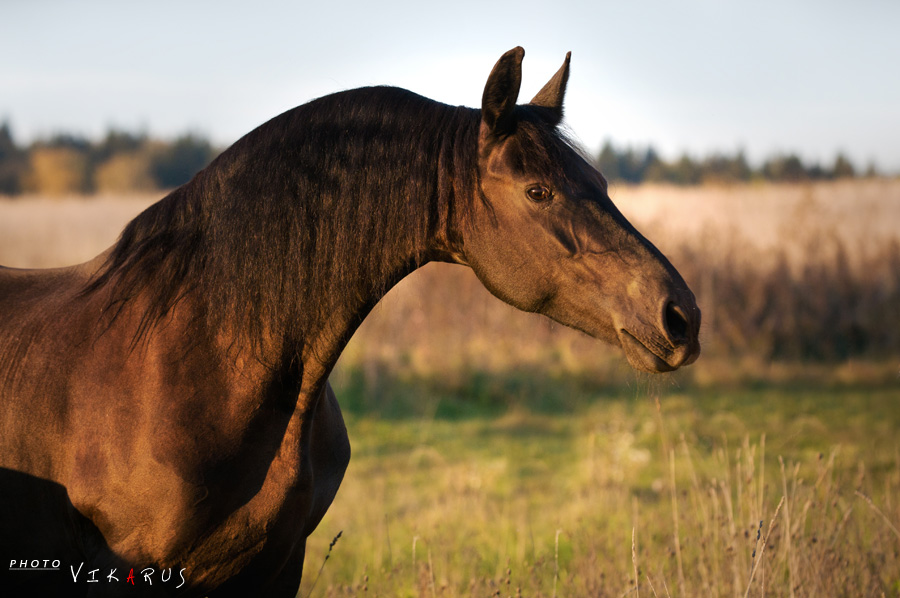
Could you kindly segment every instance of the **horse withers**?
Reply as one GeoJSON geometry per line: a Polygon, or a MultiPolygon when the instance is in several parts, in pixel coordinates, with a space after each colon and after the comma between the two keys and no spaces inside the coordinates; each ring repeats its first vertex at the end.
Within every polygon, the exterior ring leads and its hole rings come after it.
{"type": "Polygon", "coordinates": [[[480,110],[443,105],[399,88],[375,87],[336,93],[290,110],[247,134],[188,182],[136,217],[107,252],[80,266],[46,271],[0,269],[0,557],[11,562],[3,583],[24,595],[87,595],[294,596],[300,584],[306,541],[335,497],[351,454],[346,429],[327,379],[348,339],[380,298],[403,277],[430,260],[468,265],[493,294],[518,308],[539,313],[621,347],[634,368],[654,372],[671,371],[697,358],[700,314],[691,291],[666,258],[625,220],[608,198],[606,182],[559,131],[570,58],[529,104],[517,105],[524,51],[517,47],[502,56],[488,77],[480,110]]]}

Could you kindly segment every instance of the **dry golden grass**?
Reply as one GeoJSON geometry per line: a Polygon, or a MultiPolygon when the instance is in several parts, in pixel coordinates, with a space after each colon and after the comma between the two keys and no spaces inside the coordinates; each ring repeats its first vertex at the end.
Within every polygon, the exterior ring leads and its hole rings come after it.
{"type": "Polygon", "coordinates": [[[746,185],[694,187],[690,188],[652,185],[612,188],[611,193],[614,202],[655,242],[662,246],[679,244],[689,241],[696,243],[710,237],[732,239],[753,249],[801,251],[811,238],[824,236],[837,238],[852,251],[872,251],[900,234],[900,179],[869,179],[816,183],[794,184],[755,183],[746,185]]]}
{"type": "MultiPolygon", "coordinates": [[[[686,242],[701,243],[708,239],[735,239],[759,249],[778,249],[806,243],[810,237],[824,234],[837,237],[853,251],[871,250],[900,235],[900,179],[864,179],[823,183],[791,184],[758,183],[732,186],[682,187],[652,185],[612,187],[610,196],[624,214],[664,250],[686,242]]],[[[38,267],[68,265],[75,260],[86,259],[111,244],[124,223],[163,193],[90,196],[73,196],[58,198],[27,196],[13,199],[0,197],[0,263],[20,267],[38,267]]]]}
{"type": "Polygon", "coordinates": [[[128,196],[72,197],[57,198],[29,196],[13,199],[0,197],[0,264],[8,267],[29,268],[42,268],[66,266],[81,263],[94,257],[114,243],[125,224],[162,195],[128,196]]]}
{"type": "MultiPolygon", "coordinates": [[[[617,205],[675,263],[695,292],[704,315],[702,338],[706,357],[722,355],[732,362],[738,358],[758,370],[775,359],[841,360],[863,356],[870,360],[895,359],[900,340],[900,304],[900,180],[865,180],[823,184],[686,188],[645,186],[612,190],[617,205]]],[[[605,368],[604,351],[589,339],[493,301],[467,269],[434,263],[401,282],[364,325],[348,352],[364,362],[387,360],[422,373],[475,364],[492,369],[538,366],[572,373],[580,369],[605,368]]],[[[711,374],[701,359],[696,375],[711,374]]]]}

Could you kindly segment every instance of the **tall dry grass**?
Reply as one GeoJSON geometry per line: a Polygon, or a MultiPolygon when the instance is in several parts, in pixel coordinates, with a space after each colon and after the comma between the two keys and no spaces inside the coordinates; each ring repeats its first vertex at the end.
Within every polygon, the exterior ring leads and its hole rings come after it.
{"type": "Polygon", "coordinates": [[[641,188],[624,192],[623,202],[646,216],[648,233],[661,244],[697,292],[704,313],[706,347],[731,356],[753,354],[765,359],[808,359],[838,361],[853,357],[895,356],[900,348],[900,185],[898,181],[872,180],[813,185],[763,185],[723,189],[707,188],[688,193],[682,191],[641,188]]]}
{"type": "Polygon", "coordinates": [[[26,196],[19,198],[0,198],[0,265],[21,268],[46,268],[68,266],[88,261],[113,244],[126,224],[141,211],[162,196],[157,194],[116,196],[70,196],[62,198],[39,196],[26,196]]]}
{"type": "MultiPolygon", "coordinates": [[[[894,360],[900,352],[900,180],[873,179],[797,185],[756,184],[747,186],[686,188],[649,186],[613,188],[612,196],[624,213],[667,254],[697,294],[704,319],[702,334],[705,356],[767,363],[782,360],[845,361],[849,359],[894,360]]],[[[467,269],[433,263],[405,280],[383,300],[356,336],[344,359],[374,367],[405,368],[420,374],[536,366],[569,372],[588,369],[612,376],[610,352],[587,338],[506,306],[490,297],[467,269]]],[[[112,197],[58,200],[40,198],[0,200],[0,264],[22,267],[44,267],[77,263],[89,259],[113,243],[123,224],[157,197],[147,195],[120,201],[112,197]]]]}
{"type": "MultiPolygon", "coordinates": [[[[826,364],[825,371],[847,375],[876,375],[875,368],[834,368],[832,364],[864,361],[883,364],[878,375],[884,380],[896,375],[900,348],[900,181],[875,180],[801,185],[768,185],[692,189],[657,187],[619,188],[612,193],[618,206],[669,257],[694,290],[703,313],[702,340],[704,356],[688,374],[703,379],[737,376],[740,370],[772,371],[780,363],[805,361],[826,364]]],[[[538,367],[550,372],[615,377],[621,375],[617,354],[588,338],[536,316],[521,313],[491,298],[467,269],[435,263],[410,276],[392,291],[364,324],[348,348],[344,362],[363,365],[374,376],[378,365],[415,375],[538,367]]]]}

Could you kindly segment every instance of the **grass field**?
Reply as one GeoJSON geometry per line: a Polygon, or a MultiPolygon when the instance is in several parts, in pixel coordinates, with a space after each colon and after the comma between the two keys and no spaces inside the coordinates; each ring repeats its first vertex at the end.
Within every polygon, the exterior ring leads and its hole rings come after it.
{"type": "MultiPolygon", "coordinates": [[[[634,374],[614,349],[496,302],[463,268],[432,265],[408,278],[386,297],[351,342],[331,379],[348,423],[354,456],[336,501],[309,542],[301,596],[900,596],[900,343],[900,306],[894,305],[900,262],[895,262],[900,214],[900,182],[876,180],[814,185],[684,189],[643,187],[617,189],[613,199],[685,273],[704,311],[704,356],[687,370],[663,377],[634,374]],[[883,335],[849,357],[804,361],[777,358],[779,330],[803,330],[840,348],[839,322],[817,314],[842,313],[861,305],[881,319],[865,326],[883,335]],[[836,312],[816,312],[816,303],[790,302],[788,298],[825,297],[836,312]],[[840,280],[856,286],[840,303],[840,280]],[[771,322],[766,315],[780,310],[792,317],[771,322]],[[736,304],[749,314],[738,327],[736,304]]],[[[113,242],[122,224],[154,198],[0,201],[0,264],[23,267],[60,265],[86,260],[113,242]]]]}
{"type": "MultiPolygon", "coordinates": [[[[749,587],[752,596],[896,596],[900,590],[900,503],[900,457],[897,431],[900,427],[896,388],[839,387],[793,388],[780,385],[731,390],[679,388],[652,379],[616,389],[580,382],[528,378],[519,373],[451,389],[426,381],[383,380],[384,390],[416,407],[376,410],[351,406],[347,417],[354,455],[340,494],[309,545],[303,595],[311,595],[450,596],[621,596],[634,592],[636,566],[640,592],[647,596],[744,596],[749,587]],[[316,582],[331,540],[343,532],[316,582]],[[751,568],[758,560],[763,563],[750,583],[751,568]],[[763,555],[757,532],[769,539],[763,555]],[[543,395],[550,393],[559,404],[552,408],[543,395]],[[473,395],[482,401],[481,409],[470,405],[473,395]],[[786,500],[776,518],[774,513],[782,496],[786,500]]],[[[339,396],[352,399],[369,390],[353,372],[337,379],[339,396]]]]}

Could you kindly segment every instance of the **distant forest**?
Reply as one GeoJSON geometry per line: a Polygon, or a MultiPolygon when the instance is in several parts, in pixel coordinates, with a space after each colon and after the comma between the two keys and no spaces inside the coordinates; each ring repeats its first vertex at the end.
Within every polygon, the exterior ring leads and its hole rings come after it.
{"type": "MultiPolygon", "coordinates": [[[[167,141],[153,138],[145,134],[111,130],[99,141],[64,133],[35,141],[27,146],[19,146],[14,139],[8,122],[0,126],[0,194],[13,196],[28,193],[51,195],[153,191],[174,188],[186,182],[221,151],[200,135],[188,134],[167,141]]],[[[742,151],[734,154],[715,153],[703,158],[695,158],[685,154],[673,161],[665,161],[652,147],[640,149],[618,147],[607,141],[595,158],[596,165],[611,182],[629,183],[660,182],[686,186],[713,183],[736,183],[754,180],[797,182],[879,175],[873,165],[861,172],[844,155],[839,154],[831,165],[806,164],[797,155],[781,155],[770,158],[757,168],[750,167],[742,151]]]]}
{"type": "Polygon", "coordinates": [[[74,135],[60,134],[47,139],[38,140],[26,147],[21,147],[15,143],[9,124],[0,124],[0,194],[13,195],[28,193],[51,195],[153,191],[174,188],[186,182],[221,152],[202,136],[189,133],[169,141],[155,139],[143,133],[137,134],[111,129],[102,140],[97,141],[74,135]]]}

